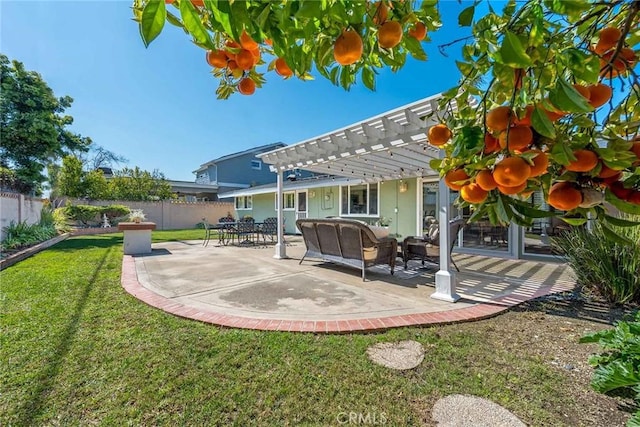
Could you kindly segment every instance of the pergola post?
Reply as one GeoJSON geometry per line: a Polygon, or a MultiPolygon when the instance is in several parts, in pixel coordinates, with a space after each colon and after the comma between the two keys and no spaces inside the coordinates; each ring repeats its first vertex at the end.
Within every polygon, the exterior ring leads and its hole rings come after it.
{"type": "Polygon", "coordinates": [[[277,218],[277,242],[275,246],[275,253],[273,257],[277,259],[283,259],[288,258],[286,251],[286,245],[284,241],[283,216],[283,208],[282,204],[283,198],[283,171],[278,168],[277,175],[277,187],[276,196],[277,218]]]}
{"type": "Polygon", "coordinates": [[[450,218],[449,212],[450,194],[449,189],[442,178],[439,182],[439,209],[438,213],[439,229],[439,253],[440,269],[435,275],[435,282],[436,292],[431,295],[431,298],[451,302],[457,301],[460,297],[456,292],[456,279],[455,274],[451,269],[450,249],[452,240],[455,237],[450,235],[450,228],[449,224],[450,218]]]}

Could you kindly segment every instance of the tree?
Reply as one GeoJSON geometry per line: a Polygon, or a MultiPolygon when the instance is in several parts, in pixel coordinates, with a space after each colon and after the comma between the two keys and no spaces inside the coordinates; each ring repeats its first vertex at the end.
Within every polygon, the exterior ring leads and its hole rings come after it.
{"type": "Polygon", "coordinates": [[[76,156],[64,156],[61,167],[57,177],[57,189],[56,193],[62,196],[77,198],[85,197],[85,186],[83,180],[82,162],[76,156]]]}
{"type": "Polygon", "coordinates": [[[114,171],[114,176],[109,182],[110,193],[114,199],[121,200],[141,201],[148,200],[158,200],[170,198],[173,196],[170,185],[162,173],[156,170],[150,172],[143,170],[136,166],[135,168],[125,168],[118,171],[114,171]]]}
{"type": "Polygon", "coordinates": [[[103,167],[107,167],[111,168],[118,164],[129,162],[125,157],[117,154],[101,146],[94,144],[91,145],[89,153],[91,153],[84,162],[86,170],[95,170],[103,167]]]}
{"type": "MultiPolygon", "coordinates": [[[[474,208],[472,220],[487,216],[494,223],[530,224],[534,218],[561,214],[568,223],[581,224],[591,215],[606,224],[635,225],[607,214],[603,204],[605,200],[624,212],[640,214],[640,141],[635,142],[640,124],[639,86],[636,72],[640,1],[529,0],[518,3],[511,0],[498,12],[488,2],[486,15],[475,17],[480,1],[472,3],[458,14],[459,25],[471,27],[471,35],[441,47],[441,51],[455,44],[462,44],[462,60],[456,63],[462,75],[459,85],[446,92],[440,108],[446,114],[434,117],[442,124],[429,128],[428,140],[444,150],[445,158],[431,163],[453,190],[460,191],[459,204],[474,208]],[[526,201],[531,192],[542,192],[546,203],[558,209],[554,213],[526,201]]],[[[166,21],[185,30],[197,45],[206,50],[206,59],[220,83],[218,98],[226,98],[235,91],[246,94],[253,93],[243,81],[250,79],[257,88],[265,84],[264,57],[274,58],[266,68],[284,77],[311,78],[311,70],[347,89],[359,79],[373,91],[377,67],[402,68],[408,54],[418,59],[426,59],[420,42],[428,41],[424,30],[436,31],[440,26],[437,1],[379,1],[375,3],[343,0],[270,2],[254,1],[169,1],[169,11],[163,2],[135,0],[133,10],[145,46],[160,34],[166,21]]]]}
{"type": "Polygon", "coordinates": [[[4,55],[0,54],[0,134],[2,142],[0,146],[0,165],[14,171],[17,179],[24,183],[25,190],[41,194],[42,185],[46,178],[42,172],[48,163],[72,151],[86,151],[92,140],[71,132],[66,128],[74,122],[72,117],[63,113],[71,106],[73,99],[67,96],[56,98],[51,89],[37,72],[25,70],[23,64],[17,61],[11,61],[4,55]]]}

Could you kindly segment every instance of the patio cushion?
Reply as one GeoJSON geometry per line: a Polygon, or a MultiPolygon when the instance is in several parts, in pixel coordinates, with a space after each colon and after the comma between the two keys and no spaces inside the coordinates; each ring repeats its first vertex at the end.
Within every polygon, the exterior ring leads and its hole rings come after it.
{"type": "Polygon", "coordinates": [[[365,277],[365,268],[380,264],[386,264],[390,266],[391,274],[393,274],[397,252],[397,242],[395,238],[386,237],[378,238],[367,224],[355,220],[336,218],[326,218],[324,219],[300,219],[296,221],[297,228],[301,230],[306,247],[306,251],[300,263],[308,256],[320,258],[326,261],[341,263],[361,268],[363,281],[365,277]]]}

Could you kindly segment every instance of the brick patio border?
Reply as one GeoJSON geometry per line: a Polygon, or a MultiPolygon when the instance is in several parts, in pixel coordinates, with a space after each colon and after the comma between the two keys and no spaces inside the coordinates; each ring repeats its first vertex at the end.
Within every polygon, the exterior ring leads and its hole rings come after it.
{"type": "Polygon", "coordinates": [[[130,255],[124,255],[122,266],[121,284],[129,294],[149,305],[177,316],[226,327],[271,331],[326,333],[341,333],[381,331],[396,327],[450,324],[487,319],[528,300],[557,292],[552,290],[553,286],[542,286],[535,294],[528,296],[512,294],[493,299],[491,301],[464,308],[437,312],[408,314],[396,316],[359,319],[313,321],[315,320],[281,320],[243,317],[201,310],[179,303],[155,293],[141,285],[137,278],[134,258],[130,255]]]}

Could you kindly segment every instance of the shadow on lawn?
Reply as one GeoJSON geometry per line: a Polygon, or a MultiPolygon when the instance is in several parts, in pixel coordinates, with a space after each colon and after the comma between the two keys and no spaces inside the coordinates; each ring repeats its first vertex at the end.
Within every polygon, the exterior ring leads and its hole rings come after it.
{"type": "Polygon", "coordinates": [[[116,235],[110,234],[112,235],[101,235],[79,236],[72,237],[49,248],[48,251],[60,251],[64,252],[77,251],[78,249],[99,248],[110,248],[118,245],[122,245],[123,239],[122,234],[116,235]]]}
{"type": "Polygon", "coordinates": [[[616,306],[608,303],[602,299],[596,296],[586,295],[578,288],[574,290],[558,294],[549,295],[526,302],[515,307],[511,310],[516,312],[535,311],[544,312],[545,314],[570,318],[586,320],[593,322],[612,325],[614,322],[625,319],[635,313],[639,307],[634,305],[616,306]]]}
{"type": "Polygon", "coordinates": [[[43,407],[64,361],[70,350],[77,332],[82,314],[86,307],[89,296],[94,287],[95,282],[118,239],[119,238],[97,236],[99,237],[88,239],[71,239],[56,245],[56,249],[67,251],[90,247],[103,247],[108,248],[98,263],[92,275],[87,281],[78,298],[72,315],[66,327],[60,337],[59,342],[52,355],[47,366],[41,372],[36,382],[38,384],[31,394],[31,398],[22,404],[20,421],[16,425],[34,425],[36,420],[43,411],[43,407]]]}

